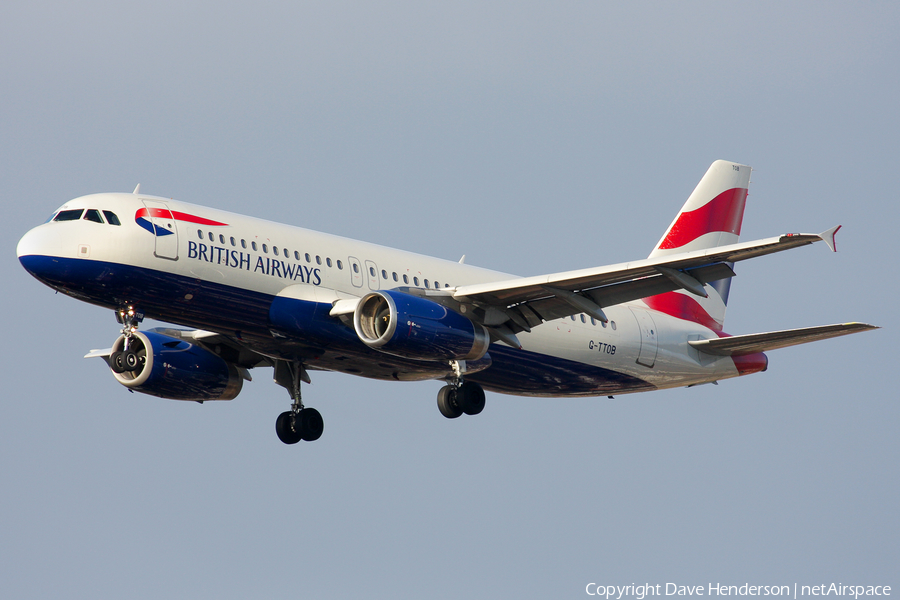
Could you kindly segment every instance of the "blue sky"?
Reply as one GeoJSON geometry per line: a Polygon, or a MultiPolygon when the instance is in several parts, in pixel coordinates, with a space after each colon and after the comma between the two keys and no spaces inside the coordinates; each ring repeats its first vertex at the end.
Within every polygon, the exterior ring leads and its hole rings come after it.
{"type": "Polygon", "coordinates": [[[583,597],[588,582],[813,584],[835,582],[898,586],[898,413],[895,375],[897,192],[898,9],[890,3],[489,3],[160,3],[144,6],[91,0],[70,5],[12,0],[0,9],[0,200],[4,207],[4,380],[0,406],[1,546],[0,589],[5,597],[188,598],[297,597],[583,597]],[[274,436],[274,418],[290,401],[262,370],[234,402],[199,405],[130,394],[84,352],[111,344],[119,330],[111,313],[52,293],[21,270],[13,250],[19,237],[69,198],[98,191],[143,191],[452,259],[525,276],[645,258],[712,160],[723,158],[754,166],[742,239],[842,226],[835,255],[820,245],[740,264],[725,329],[735,334],[857,320],[884,326],[878,331],[770,353],[768,373],[690,389],[599,399],[536,400],[490,394],[480,417],[447,422],[435,408],[436,383],[392,384],[318,373],[303,397],[326,417],[326,433],[317,443],[285,448],[274,436]]]}

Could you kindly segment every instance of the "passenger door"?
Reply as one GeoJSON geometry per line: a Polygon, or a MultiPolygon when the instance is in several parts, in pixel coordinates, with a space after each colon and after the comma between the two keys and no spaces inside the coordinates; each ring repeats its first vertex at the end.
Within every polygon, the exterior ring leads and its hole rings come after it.
{"type": "Polygon", "coordinates": [[[364,276],[362,272],[362,266],[358,258],[352,257],[348,257],[349,269],[351,277],[351,282],[353,286],[358,288],[363,286],[363,280],[364,276]]]}
{"type": "Polygon", "coordinates": [[[367,277],[368,286],[372,291],[380,289],[380,283],[377,265],[373,261],[367,260],[365,262],[367,277]]]}
{"type": "Polygon", "coordinates": [[[636,362],[650,368],[654,366],[658,351],[658,338],[655,323],[649,312],[638,308],[630,308],[637,321],[640,333],[640,347],[639,356],[636,362]]]}
{"type": "Polygon", "coordinates": [[[178,237],[176,223],[171,212],[165,203],[146,199],[141,200],[147,210],[147,217],[154,227],[155,239],[155,248],[154,255],[162,259],[178,260],[178,237]]]}

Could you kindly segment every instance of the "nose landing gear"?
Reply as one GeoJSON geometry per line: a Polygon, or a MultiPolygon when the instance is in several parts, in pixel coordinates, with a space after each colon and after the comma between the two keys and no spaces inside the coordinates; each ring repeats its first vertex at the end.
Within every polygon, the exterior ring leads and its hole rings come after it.
{"type": "Polygon", "coordinates": [[[139,356],[131,347],[131,342],[144,316],[132,306],[128,305],[116,310],[116,317],[118,322],[123,325],[122,334],[124,336],[123,349],[110,355],[110,365],[113,371],[117,373],[140,371],[143,367],[145,359],[139,356]]]}

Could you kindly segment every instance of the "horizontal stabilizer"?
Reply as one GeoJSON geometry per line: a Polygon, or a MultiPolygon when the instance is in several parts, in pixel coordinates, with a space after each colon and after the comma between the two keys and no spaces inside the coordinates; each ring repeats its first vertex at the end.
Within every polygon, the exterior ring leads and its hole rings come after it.
{"type": "Polygon", "coordinates": [[[734,336],[715,339],[700,340],[687,342],[693,347],[708,354],[724,356],[739,356],[772,350],[836,337],[873,329],[878,329],[879,327],[864,323],[846,323],[762,333],[734,336]]]}

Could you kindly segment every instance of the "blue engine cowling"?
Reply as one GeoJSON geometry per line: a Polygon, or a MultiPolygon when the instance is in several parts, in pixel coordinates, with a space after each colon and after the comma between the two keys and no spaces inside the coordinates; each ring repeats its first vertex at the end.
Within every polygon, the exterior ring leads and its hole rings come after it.
{"type": "Polygon", "coordinates": [[[392,290],[384,290],[370,293],[361,299],[354,314],[354,327],[359,338],[368,346],[387,353],[405,358],[423,360],[476,360],[484,357],[490,343],[490,335],[484,327],[453,311],[431,300],[392,290]]]}
{"type": "MultiPolygon", "coordinates": [[[[215,400],[231,400],[241,392],[243,378],[236,367],[208,350],[183,340],[151,331],[143,332],[134,332],[129,349],[136,352],[142,360],[139,370],[113,373],[117,380],[125,386],[135,391],[169,399],[198,401],[215,400]]],[[[112,352],[121,351],[124,347],[124,336],[120,336],[113,345],[112,352]]]]}

